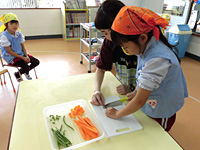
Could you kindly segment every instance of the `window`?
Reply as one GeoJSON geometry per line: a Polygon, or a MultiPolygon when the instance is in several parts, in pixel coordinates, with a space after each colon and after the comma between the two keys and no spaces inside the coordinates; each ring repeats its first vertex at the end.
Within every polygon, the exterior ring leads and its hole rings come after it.
{"type": "Polygon", "coordinates": [[[190,13],[188,20],[188,23],[193,32],[193,34],[200,37],[200,0],[194,0],[192,3],[190,13]]]}
{"type": "Polygon", "coordinates": [[[185,8],[186,0],[164,0],[163,11],[162,13],[164,13],[177,16],[183,16],[183,13],[185,8]]]}
{"type": "Polygon", "coordinates": [[[0,0],[0,8],[60,8],[62,6],[63,2],[63,0],[0,0]]]}

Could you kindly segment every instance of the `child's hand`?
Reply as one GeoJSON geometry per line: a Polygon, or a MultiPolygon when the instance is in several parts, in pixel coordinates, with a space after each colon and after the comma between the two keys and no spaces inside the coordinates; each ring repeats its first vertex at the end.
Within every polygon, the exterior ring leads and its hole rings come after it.
{"type": "Polygon", "coordinates": [[[91,100],[90,101],[91,104],[99,106],[97,105],[104,105],[104,98],[103,94],[99,91],[98,91],[94,93],[91,100]]]}
{"type": "Polygon", "coordinates": [[[131,101],[135,96],[136,94],[136,90],[135,90],[132,92],[127,94],[126,96],[128,97],[127,101],[131,101]]]}
{"type": "Polygon", "coordinates": [[[117,114],[118,110],[112,107],[108,107],[106,110],[105,115],[106,113],[106,116],[114,119],[118,119],[117,116],[117,114]]]}
{"type": "Polygon", "coordinates": [[[28,61],[27,63],[30,63],[30,59],[29,56],[26,56],[26,57],[28,61]]]}
{"type": "Polygon", "coordinates": [[[121,95],[125,95],[130,92],[131,92],[130,87],[129,89],[129,85],[120,85],[116,87],[116,89],[117,93],[121,95]]]}
{"type": "Polygon", "coordinates": [[[26,57],[23,57],[23,59],[26,63],[30,63],[30,59],[27,55],[26,57]]]}

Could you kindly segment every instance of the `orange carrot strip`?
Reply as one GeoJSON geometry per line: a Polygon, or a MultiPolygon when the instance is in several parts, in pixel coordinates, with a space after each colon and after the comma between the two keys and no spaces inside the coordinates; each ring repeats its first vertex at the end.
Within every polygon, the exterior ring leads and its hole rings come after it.
{"type": "Polygon", "coordinates": [[[82,130],[84,131],[86,135],[88,135],[93,139],[98,137],[99,136],[95,134],[95,133],[85,129],[82,130]]]}
{"type": "Polygon", "coordinates": [[[88,124],[92,127],[97,130],[98,133],[96,134],[99,135],[99,134],[98,130],[90,120],[88,117],[85,117],[83,118],[86,123],[87,121],[87,125],[88,124]]]}
{"type": "Polygon", "coordinates": [[[78,119],[82,121],[83,122],[85,122],[83,118],[79,115],[78,116],[77,115],[78,119]]]}
{"type": "Polygon", "coordinates": [[[78,124],[79,122],[82,126],[82,124],[86,126],[88,126],[90,125],[86,122],[85,121],[82,117],[78,115],[79,116],[77,116],[79,120],[78,119],[78,124]]]}
{"type": "Polygon", "coordinates": [[[92,127],[96,128],[93,123],[92,123],[88,117],[85,117],[83,118],[85,122],[86,122],[92,127]]]}
{"type": "Polygon", "coordinates": [[[85,133],[87,140],[91,140],[91,139],[90,135],[86,134],[85,133]]]}
{"type": "Polygon", "coordinates": [[[78,120],[74,120],[74,121],[77,125],[82,136],[85,141],[87,139],[85,134],[81,127],[77,121],[78,120]]]}
{"type": "Polygon", "coordinates": [[[81,126],[84,130],[85,129],[89,130],[95,133],[96,134],[98,134],[98,130],[95,129],[95,128],[88,126],[87,126],[83,124],[81,124],[81,126]]]}
{"type": "Polygon", "coordinates": [[[88,124],[86,122],[79,119],[78,121],[77,119],[78,123],[82,125],[82,124],[86,126],[88,126],[88,124]]]}

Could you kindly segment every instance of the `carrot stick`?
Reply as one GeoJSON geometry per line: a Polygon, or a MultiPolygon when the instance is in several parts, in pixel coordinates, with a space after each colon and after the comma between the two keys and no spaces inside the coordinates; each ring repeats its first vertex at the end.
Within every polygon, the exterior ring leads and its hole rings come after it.
{"type": "Polygon", "coordinates": [[[91,140],[91,138],[87,133],[86,136],[87,140],[91,140]]]}
{"type": "Polygon", "coordinates": [[[85,141],[87,139],[84,132],[81,127],[77,121],[78,120],[74,120],[74,121],[77,125],[82,136],[85,141]]]}
{"type": "Polygon", "coordinates": [[[77,115],[78,119],[84,122],[85,122],[83,118],[79,115],[78,116],[77,115]]]}
{"type": "Polygon", "coordinates": [[[85,117],[83,118],[85,122],[86,122],[92,127],[96,128],[93,124],[88,117],[85,117]]]}
{"type": "Polygon", "coordinates": [[[87,122],[92,128],[93,126],[94,130],[95,128],[98,133],[97,134],[99,137],[99,133],[97,129],[94,125],[90,120],[88,117],[86,117],[82,118],[86,121],[84,122],[87,122]]]}
{"type": "Polygon", "coordinates": [[[95,133],[96,134],[98,134],[98,130],[92,127],[84,125],[85,124],[80,124],[83,129],[86,129],[91,131],[95,133]]]}
{"type": "Polygon", "coordinates": [[[80,120],[76,120],[78,121],[78,123],[88,126],[88,124],[84,121],[80,120]]]}
{"type": "Polygon", "coordinates": [[[99,136],[95,134],[95,133],[85,129],[82,130],[85,132],[86,136],[87,134],[93,139],[98,137],[99,136]]]}

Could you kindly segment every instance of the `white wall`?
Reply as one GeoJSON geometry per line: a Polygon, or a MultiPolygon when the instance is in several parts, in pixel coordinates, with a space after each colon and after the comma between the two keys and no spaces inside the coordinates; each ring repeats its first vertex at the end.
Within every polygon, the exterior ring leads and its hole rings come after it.
{"type": "Polygon", "coordinates": [[[143,5],[142,7],[147,8],[157,13],[162,13],[162,10],[163,6],[162,8],[164,1],[165,0],[154,0],[148,1],[150,0],[144,0],[143,5]]]}
{"type": "MultiPolygon", "coordinates": [[[[121,0],[121,3],[122,1],[125,5],[129,6],[136,5],[134,6],[139,6],[139,0],[121,0]]],[[[144,0],[140,0],[142,1],[144,0]]]]}
{"type": "MultiPolygon", "coordinates": [[[[62,34],[61,21],[61,10],[59,9],[10,9],[8,10],[0,10],[0,15],[4,14],[5,13],[12,13],[16,14],[19,20],[21,32],[26,36],[30,36],[47,35],[55,35],[62,34]]],[[[1,21],[0,26],[3,24],[1,21]]]]}
{"type": "Polygon", "coordinates": [[[188,45],[187,52],[200,57],[200,37],[199,37],[192,35],[190,41],[188,45]]]}
{"type": "Polygon", "coordinates": [[[146,0],[121,0],[124,4],[128,6],[133,6],[131,5],[136,6],[147,8],[150,9],[155,12],[157,13],[161,13],[162,11],[162,7],[160,6],[163,6],[164,0],[150,0],[152,1],[146,0]]]}

